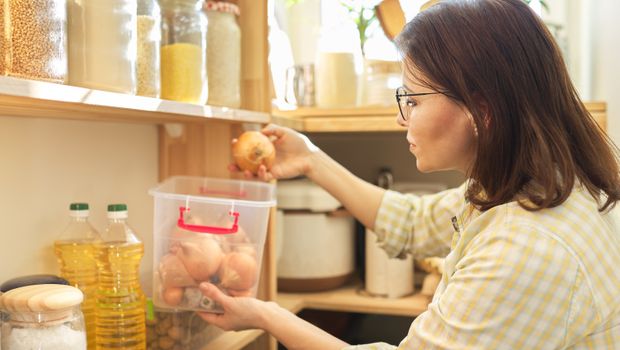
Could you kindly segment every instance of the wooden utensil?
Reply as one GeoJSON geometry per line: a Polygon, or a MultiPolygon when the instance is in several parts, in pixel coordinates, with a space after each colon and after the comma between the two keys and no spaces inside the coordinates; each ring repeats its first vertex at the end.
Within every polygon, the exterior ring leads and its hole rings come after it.
{"type": "Polygon", "coordinates": [[[405,16],[400,4],[399,0],[384,0],[375,7],[375,12],[381,26],[387,38],[393,40],[401,31],[405,24],[405,16]]]}

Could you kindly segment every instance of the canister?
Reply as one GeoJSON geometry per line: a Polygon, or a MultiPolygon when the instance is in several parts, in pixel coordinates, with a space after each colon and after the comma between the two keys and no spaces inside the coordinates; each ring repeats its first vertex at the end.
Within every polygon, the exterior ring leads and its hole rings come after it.
{"type": "Polygon", "coordinates": [[[71,286],[55,284],[38,284],[13,289],[0,296],[0,307],[4,314],[4,320],[2,328],[2,349],[9,350],[25,350],[29,349],[50,350],[70,349],[75,350],[86,350],[86,335],[84,319],[80,309],[80,304],[83,299],[83,294],[79,289],[71,286]]]}
{"type": "Polygon", "coordinates": [[[207,101],[208,92],[206,68],[206,37],[207,21],[202,9],[202,0],[160,0],[162,19],[161,66],[161,98],[190,103],[203,104],[207,101]]]}
{"type": "Polygon", "coordinates": [[[231,3],[220,1],[205,1],[203,8],[208,19],[207,34],[207,71],[209,91],[207,104],[212,105],[239,108],[241,104],[240,88],[241,70],[241,31],[237,21],[239,14],[239,7],[231,3]]]}

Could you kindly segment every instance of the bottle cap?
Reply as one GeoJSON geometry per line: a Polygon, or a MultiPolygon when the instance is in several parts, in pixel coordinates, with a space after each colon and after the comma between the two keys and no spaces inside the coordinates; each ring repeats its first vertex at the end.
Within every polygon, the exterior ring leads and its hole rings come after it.
{"type": "Polygon", "coordinates": [[[89,210],[89,206],[88,203],[71,203],[70,206],[70,210],[89,210]]]}
{"type": "Polygon", "coordinates": [[[70,206],[70,216],[73,217],[88,217],[89,215],[89,205],[86,203],[71,203],[70,206]]]}
{"type": "Polygon", "coordinates": [[[127,205],[125,204],[109,204],[107,208],[108,218],[127,218],[127,205]]]}

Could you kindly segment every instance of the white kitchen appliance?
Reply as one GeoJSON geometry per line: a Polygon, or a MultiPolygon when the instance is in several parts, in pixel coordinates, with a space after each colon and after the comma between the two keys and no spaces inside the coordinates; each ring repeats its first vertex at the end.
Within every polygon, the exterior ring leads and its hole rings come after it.
{"type": "Polygon", "coordinates": [[[277,238],[277,245],[280,252],[277,263],[278,290],[296,292],[318,291],[336,288],[346,283],[355,270],[355,226],[353,216],[342,210],[337,210],[342,206],[333,196],[307,179],[285,180],[278,182],[277,193],[278,208],[283,211],[281,233],[277,238]]]}

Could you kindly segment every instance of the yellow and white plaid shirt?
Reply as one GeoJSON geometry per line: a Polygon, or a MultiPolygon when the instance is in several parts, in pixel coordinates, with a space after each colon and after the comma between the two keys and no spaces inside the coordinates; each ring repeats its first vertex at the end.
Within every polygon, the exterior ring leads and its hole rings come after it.
{"type": "MultiPolygon", "coordinates": [[[[441,282],[428,309],[414,320],[407,335],[397,348],[404,349],[620,349],[620,228],[614,219],[614,214],[604,215],[598,212],[596,201],[579,185],[561,206],[534,212],[526,211],[514,201],[483,212],[474,209],[464,201],[464,186],[428,196],[405,195],[390,191],[386,192],[377,216],[375,227],[380,243],[389,255],[394,257],[412,254],[416,257],[445,256],[445,267],[441,282]]],[[[392,345],[377,343],[347,347],[347,349],[395,349],[392,345]]]]}

